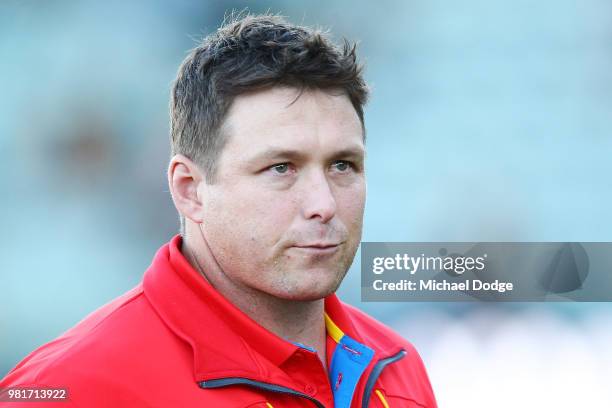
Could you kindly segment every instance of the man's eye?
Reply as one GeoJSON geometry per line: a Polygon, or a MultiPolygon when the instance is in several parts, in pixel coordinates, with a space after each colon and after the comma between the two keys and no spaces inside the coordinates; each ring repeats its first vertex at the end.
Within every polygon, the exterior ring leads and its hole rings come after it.
{"type": "Polygon", "coordinates": [[[280,174],[283,174],[288,172],[289,168],[289,164],[287,163],[283,163],[279,164],[271,166],[271,169],[280,174]]]}
{"type": "Polygon", "coordinates": [[[335,169],[341,172],[344,172],[350,169],[353,166],[348,161],[344,161],[340,160],[335,162],[334,162],[332,166],[336,168],[335,169]]]}

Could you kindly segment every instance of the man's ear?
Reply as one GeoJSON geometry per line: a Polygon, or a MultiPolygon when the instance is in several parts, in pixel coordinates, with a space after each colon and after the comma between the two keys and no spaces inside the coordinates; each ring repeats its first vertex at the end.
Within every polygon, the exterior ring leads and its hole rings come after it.
{"type": "Polygon", "coordinates": [[[175,207],[180,214],[196,223],[203,223],[203,204],[198,195],[198,185],[205,180],[202,172],[196,164],[184,155],[178,154],[171,158],[168,170],[168,180],[169,188],[175,207]]]}

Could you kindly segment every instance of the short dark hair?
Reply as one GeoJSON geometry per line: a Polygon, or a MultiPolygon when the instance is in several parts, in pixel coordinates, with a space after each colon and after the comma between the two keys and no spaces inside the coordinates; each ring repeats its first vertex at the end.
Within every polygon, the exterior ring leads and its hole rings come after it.
{"type": "Polygon", "coordinates": [[[172,87],[170,105],[170,119],[172,155],[183,154],[195,162],[204,171],[207,183],[214,183],[218,158],[226,142],[221,127],[234,98],[241,94],[278,86],[294,87],[300,90],[315,89],[345,92],[364,126],[363,107],[368,97],[368,89],[363,77],[361,64],[357,61],[355,44],[345,40],[342,47],[337,46],[321,31],[288,23],[282,16],[266,14],[261,15],[238,15],[230,18],[215,32],[206,37],[198,46],[191,51],[180,67],[172,87]]]}

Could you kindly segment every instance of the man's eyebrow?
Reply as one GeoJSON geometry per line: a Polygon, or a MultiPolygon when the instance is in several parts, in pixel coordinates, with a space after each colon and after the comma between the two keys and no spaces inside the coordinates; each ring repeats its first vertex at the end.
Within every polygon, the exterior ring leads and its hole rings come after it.
{"type": "Polygon", "coordinates": [[[350,147],[352,148],[348,148],[342,149],[333,153],[332,156],[334,158],[344,158],[359,159],[363,159],[365,155],[365,151],[363,148],[359,147],[350,147]]]}
{"type": "MultiPolygon", "coordinates": [[[[247,159],[248,163],[256,163],[266,161],[279,159],[286,160],[304,160],[308,155],[308,153],[292,149],[278,148],[272,148],[262,151],[247,159]]],[[[349,158],[357,160],[364,158],[365,150],[358,146],[356,146],[334,151],[330,155],[330,159],[345,158],[349,158]]]]}
{"type": "Polygon", "coordinates": [[[247,162],[252,163],[264,162],[265,161],[281,159],[296,160],[304,158],[304,154],[296,150],[280,148],[269,148],[271,149],[264,150],[247,159],[247,162]]]}

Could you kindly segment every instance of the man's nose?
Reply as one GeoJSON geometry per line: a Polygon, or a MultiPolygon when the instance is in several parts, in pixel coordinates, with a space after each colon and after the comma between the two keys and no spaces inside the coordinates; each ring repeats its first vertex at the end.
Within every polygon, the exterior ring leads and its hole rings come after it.
{"type": "Polygon", "coordinates": [[[334,217],[337,207],[336,200],[327,178],[323,172],[317,172],[310,176],[303,193],[303,214],[306,219],[316,218],[320,218],[320,222],[326,223],[334,217]]]}

